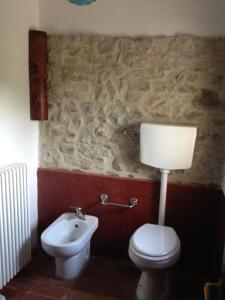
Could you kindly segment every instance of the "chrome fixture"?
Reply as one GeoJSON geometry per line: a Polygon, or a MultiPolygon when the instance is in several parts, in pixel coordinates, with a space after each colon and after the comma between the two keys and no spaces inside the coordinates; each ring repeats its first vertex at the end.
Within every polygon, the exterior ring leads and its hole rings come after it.
{"type": "Polygon", "coordinates": [[[77,219],[85,220],[85,214],[82,209],[81,207],[75,207],[71,206],[73,207],[69,207],[75,209],[74,218],[79,218],[77,219]]]}
{"type": "Polygon", "coordinates": [[[101,204],[106,205],[116,206],[126,208],[132,208],[136,205],[138,204],[138,199],[133,197],[129,200],[129,204],[128,205],[124,204],[123,204],[108,202],[108,195],[106,194],[101,194],[100,196],[101,204]]]}

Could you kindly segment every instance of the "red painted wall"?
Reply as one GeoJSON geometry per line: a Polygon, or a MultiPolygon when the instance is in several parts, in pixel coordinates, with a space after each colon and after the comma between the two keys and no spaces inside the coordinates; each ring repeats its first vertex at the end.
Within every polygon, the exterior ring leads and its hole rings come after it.
{"type": "MultiPolygon", "coordinates": [[[[68,211],[72,211],[69,206],[78,206],[83,207],[87,214],[92,214],[98,216],[99,220],[99,227],[92,240],[92,253],[99,255],[123,257],[127,255],[129,239],[133,232],[140,226],[145,223],[157,223],[159,191],[159,183],[153,181],[136,179],[124,178],[60,170],[44,169],[38,169],[38,188],[39,234],[58,216],[62,213],[68,211]],[[131,209],[127,209],[107,206],[103,206],[100,202],[99,198],[101,193],[107,193],[110,201],[127,204],[131,197],[136,197],[139,201],[138,205],[131,209]]],[[[173,227],[181,239],[182,247],[182,255],[178,267],[186,270],[202,272],[209,274],[209,276],[218,276],[220,269],[222,253],[222,245],[224,236],[221,227],[221,204],[222,202],[221,191],[213,188],[206,187],[175,184],[169,184],[168,189],[166,220],[166,224],[173,227]]]]}

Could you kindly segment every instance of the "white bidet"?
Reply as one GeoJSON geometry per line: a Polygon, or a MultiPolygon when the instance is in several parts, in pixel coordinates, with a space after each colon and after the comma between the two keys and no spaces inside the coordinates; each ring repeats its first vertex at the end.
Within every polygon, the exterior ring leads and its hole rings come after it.
{"type": "Polygon", "coordinates": [[[41,243],[44,250],[51,256],[55,257],[56,267],[56,275],[63,279],[72,279],[78,277],[87,265],[90,255],[90,241],[93,234],[96,230],[98,226],[98,218],[94,216],[86,215],[83,220],[75,216],[74,213],[64,213],[59,217],[51,224],[47,228],[41,235],[41,243]]]}

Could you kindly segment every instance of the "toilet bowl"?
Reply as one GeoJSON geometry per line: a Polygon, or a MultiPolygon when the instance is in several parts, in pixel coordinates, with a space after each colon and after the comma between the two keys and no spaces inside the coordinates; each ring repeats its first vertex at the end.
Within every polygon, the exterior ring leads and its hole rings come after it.
{"type": "Polygon", "coordinates": [[[59,217],[51,224],[47,228],[41,235],[41,242],[42,246],[46,253],[55,258],[56,268],[56,275],[63,279],[72,279],[78,277],[83,270],[86,266],[89,260],[90,254],[90,241],[93,234],[96,230],[98,226],[98,218],[94,216],[86,215],[84,219],[80,219],[75,217],[73,213],[64,213],[59,217]]]}
{"type": "Polygon", "coordinates": [[[174,265],[179,258],[180,254],[180,240],[173,228],[160,225],[149,224],[147,223],[136,230],[131,237],[129,245],[129,256],[132,261],[142,272],[136,291],[136,296],[138,300],[163,300],[168,299],[169,289],[168,268],[174,265]]]}

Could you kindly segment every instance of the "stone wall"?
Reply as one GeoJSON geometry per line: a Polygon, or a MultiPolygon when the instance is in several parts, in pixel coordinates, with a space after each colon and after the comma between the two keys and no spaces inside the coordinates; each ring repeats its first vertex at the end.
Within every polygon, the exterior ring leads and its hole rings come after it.
{"type": "Polygon", "coordinates": [[[138,38],[86,35],[66,36],[68,35],[57,36],[53,35],[48,37],[48,83],[49,105],[49,120],[40,123],[40,166],[83,170],[83,171],[129,177],[158,179],[159,175],[157,170],[143,165],[139,161],[139,126],[141,122],[156,122],[197,125],[198,133],[192,169],[182,171],[173,171],[169,177],[170,181],[179,182],[214,184],[218,185],[221,179],[222,169],[225,158],[225,38],[204,38],[188,36],[156,37],[142,37],[138,38]]]}

